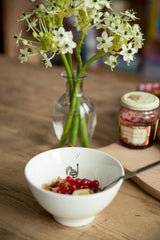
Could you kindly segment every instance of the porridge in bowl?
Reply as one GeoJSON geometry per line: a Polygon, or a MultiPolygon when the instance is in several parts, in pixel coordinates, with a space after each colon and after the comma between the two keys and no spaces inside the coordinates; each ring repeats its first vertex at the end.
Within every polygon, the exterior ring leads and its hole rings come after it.
{"type": "Polygon", "coordinates": [[[43,189],[57,193],[61,194],[78,195],[84,195],[96,193],[100,191],[101,190],[99,187],[99,181],[95,179],[93,181],[86,178],[80,179],[82,178],[78,178],[74,179],[69,176],[68,176],[64,179],[60,177],[57,178],[56,181],[52,181],[52,183],[50,184],[43,184],[42,187],[43,189]]]}

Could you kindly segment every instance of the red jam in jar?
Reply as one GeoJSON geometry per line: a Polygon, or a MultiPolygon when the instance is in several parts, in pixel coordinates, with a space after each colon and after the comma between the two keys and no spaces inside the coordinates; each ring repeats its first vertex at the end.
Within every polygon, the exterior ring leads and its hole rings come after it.
{"type": "Polygon", "coordinates": [[[152,145],[154,141],[156,134],[159,118],[160,107],[159,106],[159,98],[151,93],[135,91],[136,92],[132,92],[124,94],[121,99],[121,106],[119,112],[119,120],[120,140],[121,142],[124,146],[135,149],[139,149],[146,148],[152,145]]]}

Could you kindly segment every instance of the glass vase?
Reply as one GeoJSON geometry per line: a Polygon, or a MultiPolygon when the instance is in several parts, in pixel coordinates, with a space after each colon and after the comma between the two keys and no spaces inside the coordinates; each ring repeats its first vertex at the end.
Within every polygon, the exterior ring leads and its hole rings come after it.
{"type": "Polygon", "coordinates": [[[66,81],[66,91],[58,100],[53,113],[53,125],[55,133],[57,137],[60,142],[60,145],[70,144],[76,146],[88,147],[91,138],[94,132],[97,121],[96,112],[94,106],[92,102],[89,98],[83,91],[83,80],[87,77],[87,73],[84,73],[82,77],[78,78],[76,76],[76,72],[73,73],[73,77],[70,79],[64,71],[61,75],[66,81]]]}

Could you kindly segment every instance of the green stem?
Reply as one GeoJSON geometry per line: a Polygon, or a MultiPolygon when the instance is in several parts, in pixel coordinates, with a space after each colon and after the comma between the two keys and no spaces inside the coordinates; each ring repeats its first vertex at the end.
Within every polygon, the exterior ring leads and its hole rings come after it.
{"type": "Polygon", "coordinates": [[[87,147],[88,145],[88,134],[86,121],[85,116],[81,116],[80,109],[80,105],[81,105],[79,97],[77,97],[76,109],[72,120],[72,127],[70,132],[69,143],[71,143],[74,147],[76,144],[77,136],[79,135],[79,139],[82,147],[87,147]],[[79,134],[78,133],[79,130],[79,134]]]}
{"type": "Polygon", "coordinates": [[[78,135],[79,119],[79,112],[80,104],[80,100],[81,99],[77,98],[76,107],[76,111],[75,109],[74,115],[72,121],[72,127],[70,132],[69,143],[70,143],[74,146],[76,145],[77,135],[78,135]]]}
{"type": "Polygon", "coordinates": [[[98,54],[96,54],[87,61],[83,66],[79,72],[78,76],[76,77],[80,78],[85,70],[87,69],[89,65],[99,58],[99,57],[104,55],[105,56],[106,55],[104,51],[105,50],[101,50],[96,53],[98,54]]]}
{"type": "Polygon", "coordinates": [[[73,76],[72,69],[70,66],[70,65],[67,60],[66,56],[63,54],[61,54],[61,57],[65,67],[68,78],[70,91],[72,92],[74,88],[73,76]]]}
{"type": "MultiPolygon", "coordinates": [[[[76,80],[75,85],[72,98],[71,99],[71,103],[69,116],[68,116],[66,124],[60,141],[61,145],[65,144],[65,142],[66,142],[72,123],[74,127],[73,117],[76,109],[77,103],[77,94],[78,94],[80,90],[81,82],[79,79],[80,79],[83,73],[89,65],[101,56],[105,54],[103,50],[100,51],[86,62],[82,68],[80,69],[77,78],[77,82],[76,80]]],[[[80,119],[81,129],[82,130],[81,141],[82,141],[84,146],[87,146],[88,144],[87,128],[86,124],[85,117],[83,117],[80,119]]],[[[75,126],[77,126],[77,118],[75,121],[75,126]]],[[[76,128],[74,134],[77,134],[77,128],[76,128]]],[[[75,137],[77,135],[74,135],[74,139],[75,137]]],[[[70,139],[71,141],[71,136],[70,139]]]]}
{"type": "Polygon", "coordinates": [[[85,116],[81,117],[80,115],[79,131],[79,137],[82,147],[87,147],[88,145],[88,134],[86,121],[85,116]]]}
{"type": "Polygon", "coordinates": [[[75,83],[75,87],[74,89],[71,103],[69,116],[68,116],[67,120],[63,133],[61,137],[61,142],[60,140],[61,145],[64,145],[67,139],[68,134],[70,130],[74,114],[76,107],[77,98],[77,94],[79,93],[81,81],[78,81],[78,79],[75,83]]]}
{"type": "Polygon", "coordinates": [[[85,32],[83,31],[81,31],[79,39],[77,44],[76,51],[77,66],[77,76],[79,72],[82,67],[82,63],[81,52],[81,48],[85,34],[85,32]]]}
{"type": "Polygon", "coordinates": [[[44,20],[43,18],[40,18],[40,24],[42,33],[43,31],[46,32],[47,32],[47,28],[45,27],[44,20]]]}
{"type": "Polygon", "coordinates": [[[68,63],[70,67],[70,69],[72,73],[72,78],[74,78],[73,68],[72,63],[72,55],[70,53],[66,53],[68,54],[66,55],[68,60],[68,63]]]}

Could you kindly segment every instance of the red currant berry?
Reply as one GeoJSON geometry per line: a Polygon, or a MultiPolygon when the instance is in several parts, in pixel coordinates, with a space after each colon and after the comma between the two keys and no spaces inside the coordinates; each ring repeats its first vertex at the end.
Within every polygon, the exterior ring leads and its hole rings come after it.
{"type": "Polygon", "coordinates": [[[91,180],[87,179],[87,185],[90,186],[92,182],[91,180]]]}
{"type": "Polygon", "coordinates": [[[88,185],[88,179],[85,179],[85,178],[81,180],[81,185],[85,186],[88,185]]]}
{"type": "Polygon", "coordinates": [[[69,186],[65,186],[64,189],[65,194],[66,193],[69,192],[70,188],[69,186]]]}
{"type": "Polygon", "coordinates": [[[93,180],[91,184],[93,187],[97,188],[99,185],[99,181],[97,180],[93,180]]]}
{"type": "Polygon", "coordinates": [[[67,182],[71,183],[73,179],[69,176],[66,177],[66,182],[67,182]]]}
{"type": "Polygon", "coordinates": [[[98,191],[96,190],[98,189],[93,186],[91,186],[90,189],[94,192],[98,191]]]}
{"type": "Polygon", "coordinates": [[[61,183],[58,184],[60,185],[58,185],[60,189],[62,189],[66,186],[65,185],[62,181],[61,183]]]}
{"type": "Polygon", "coordinates": [[[80,185],[79,186],[78,184],[77,189],[84,189],[84,186],[80,185]]]}
{"type": "Polygon", "coordinates": [[[75,179],[75,184],[80,184],[81,183],[81,179],[80,178],[76,178],[78,179],[75,179]]]}
{"type": "Polygon", "coordinates": [[[77,186],[75,184],[71,184],[69,188],[70,188],[71,191],[73,191],[77,189],[77,186]]]}
{"type": "Polygon", "coordinates": [[[58,188],[56,191],[56,193],[57,193],[61,194],[62,192],[62,190],[58,188]]]}

